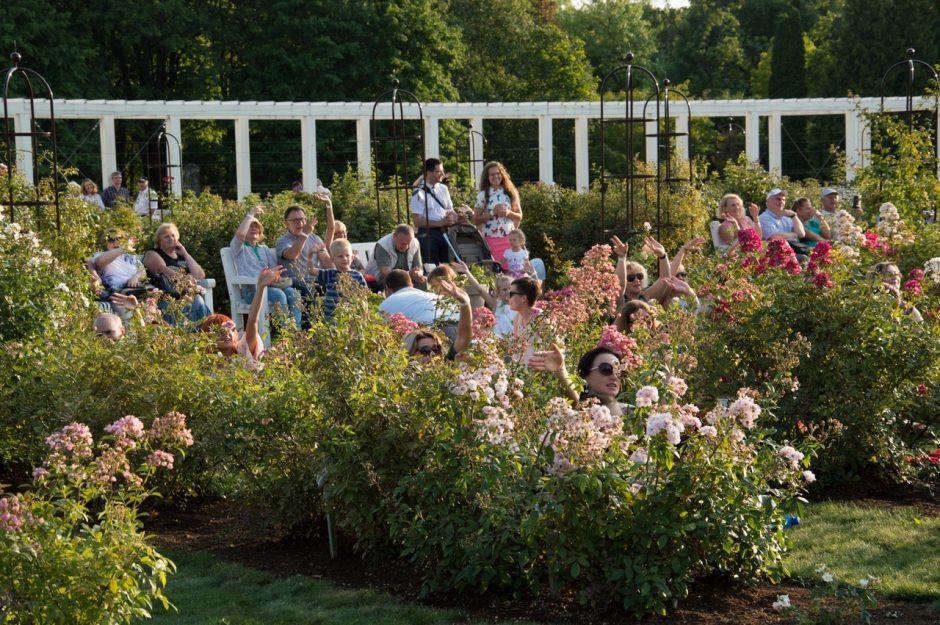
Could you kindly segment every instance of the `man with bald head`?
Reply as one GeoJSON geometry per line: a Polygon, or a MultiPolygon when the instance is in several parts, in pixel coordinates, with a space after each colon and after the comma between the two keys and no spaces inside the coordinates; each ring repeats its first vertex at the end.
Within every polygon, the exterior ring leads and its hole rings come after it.
{"type": "Polygon", "coordinates": [[[95,318],[93,325],[96,335],[112,340],[116,340],[125,336],[125,329],[122,320],[118,315],[111,313],[102,313],[95,318]]]}

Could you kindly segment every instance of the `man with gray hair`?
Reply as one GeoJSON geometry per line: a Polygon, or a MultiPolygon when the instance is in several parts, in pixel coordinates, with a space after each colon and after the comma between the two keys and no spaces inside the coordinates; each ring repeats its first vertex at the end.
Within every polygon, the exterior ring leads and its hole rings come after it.
{"type": "Polygon", "coordinates": [[[366,269],[366,273],[376,278],[376,289],[382,290],[387,275],[394,269],[400,269],[408,272],[414,284],[423,284],[425,281],[422,258],[419,243],[415,237],[413,228],[407,224],[399,224],[393,232],[383,237],[376,243],[373,254],[366,269]]]}
{"type": "Polygon", "coordinates": [[[123,178],[120,171],[114,171],[110,177],[111,184],[102,194],[102,198],[105,208],[112,209],[124,204],[129,204],[129,193],[127,188],[122,187],[122,182],[123,178]]]}

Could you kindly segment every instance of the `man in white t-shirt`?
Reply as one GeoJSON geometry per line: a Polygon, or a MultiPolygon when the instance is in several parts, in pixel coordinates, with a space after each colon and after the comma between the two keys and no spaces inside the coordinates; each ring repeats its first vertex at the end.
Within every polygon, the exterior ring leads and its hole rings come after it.
{"type": "Polygon", "coordinates": [[[156,193],[149,187],[149,181],[147,177],[141,176],[138,180],[138,194],[135,203],[135,212],[142,217],[151,217],[156,211],[158,198],[156,193]]]}
{"type": "Polygon", "coordinates": [[[414,288],[409,273],[403,270],[395,269],[386,276],[385,285],[385,298],[379,307],[380,311],[387,315],[400,313],[413,322],[423,325],[432,325],[436,322],[456,323],[458,319],[458,313],[436,294],[414,288]]]}
{"type": "Polygon", "coordinates": [[[457,223],[458,216],[455,211],[447,186],[442,183],[445,175],[442,161],[437,158],[430,158],[425,161],[423,178],[419,179],[410,202],[412,219],[417,228],[417,236],[424,261],[434,264],[439,264],[450,260],[445,230],[457,223]]]}

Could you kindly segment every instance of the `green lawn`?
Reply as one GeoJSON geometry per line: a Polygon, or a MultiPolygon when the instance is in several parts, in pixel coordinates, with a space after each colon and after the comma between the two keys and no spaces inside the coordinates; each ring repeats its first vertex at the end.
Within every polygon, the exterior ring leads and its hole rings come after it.
{"type": "Polygon", "coordinates": [[[810,505],[800,526],[789,531],[794,543],[787,562],[793,575],[818,580],[815,568],[824,563],[837,579],[853,584],[870,574],[881,579],[876,591],[882,595],[940,602],[940,516],[929,516],[913,507],[872,508],[846,503],[829,502],[810,505]]]}
{"type": "Polygon", "coordinates": [[[169,553],[179,570],[168,582],[168,595],[179,611],[164,611],[161,606],[154,609],[154,620],[139,623],[183,625],[439,625],[458,623],[484,625],[485,621],[472,621],[460,612],[430,608],[401,601],[379,591],[340,589],[330,582],[304,577],[278,578],[269,574],[220,560],[207,553],[169,553]]]}
{"type": "MultiPolygon", "coordinates": [[[[281,578],[221,560],[207,553],[168,554],[177,563],[178,571],[169,581],[168,594],[180,612],[166,612],[157,607],[152,623],[181,625],[396,625],[470,623],[484,625],[488,621],[471,621],[461,612],[429,608],[399,600],[379,591],[340,589],[330,582],[303,577],[281,578]]],[[[818,583],[817,566],[824,563],[839,580],[854,583],[870,574],[882,579],[876,593],[901,598],[931,601],[940,606],[940,516],[929,517],[914,508],[869,508],[846,503],[821,503],[808,506],[800,526],[789,531],[794,544],[787,563],[794,576],[818,583]]]]}

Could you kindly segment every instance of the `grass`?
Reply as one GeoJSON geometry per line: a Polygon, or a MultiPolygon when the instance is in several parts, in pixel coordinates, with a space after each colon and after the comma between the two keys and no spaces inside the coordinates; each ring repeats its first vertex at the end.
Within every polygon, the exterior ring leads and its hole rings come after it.
{"type": "Polygon", "coordinates": [[[929,516],[914,507],[873,508],[855,504],[826,502],[809,506],[800,526],[790,531],[794,545],[788,558],[788,565],[793,575],[818,583],[819,576],[814,569],[824,563],[838,580],[853,584],[870,574],[881,579],[875,591],[880,595],[928,601],[940,606],[940,516],[929,516]]]}
{"type": "Polygon", "coordinates": [[[282,578],[221,560],[207,552],[167,554],[177,564],[178,572],[169,581],[167,593],[179,611],[164,611],[161,606],[155,607],[153,620],[138,622],[159,625],[440,625],[459,623],[471,625],[484,625],[486,621],[472,621],[459,611],[436,609],[401,601],[379,591],[342,589],[329,582],[301,576],[282,578]]]}
{"type": "MultiPolygon", "coordinates": [[[[179,612],[156,610],[152,623],[159,625],[412,625],[465,624],[484,625],[490,621],[471,620],[460,611],[436,609],[402,601],[378,591],[340,589],[330,582],[306,577],[281,578],[219,559],[208,553],[169,553],[179,570],[169,581],[168,594],[179,612]]],[[[880,578],[877,595],[932,602],[940,608],[940,516],[930,517],[912,507],[878,508],[864,507],[856,504],[827,502],[808,506],[801,525],[789,531],[794,544],[787,561],[793,576],[821,584],[814,568],[823,563],[841,582],[854,583],[870,574],[880,578]]]]}

